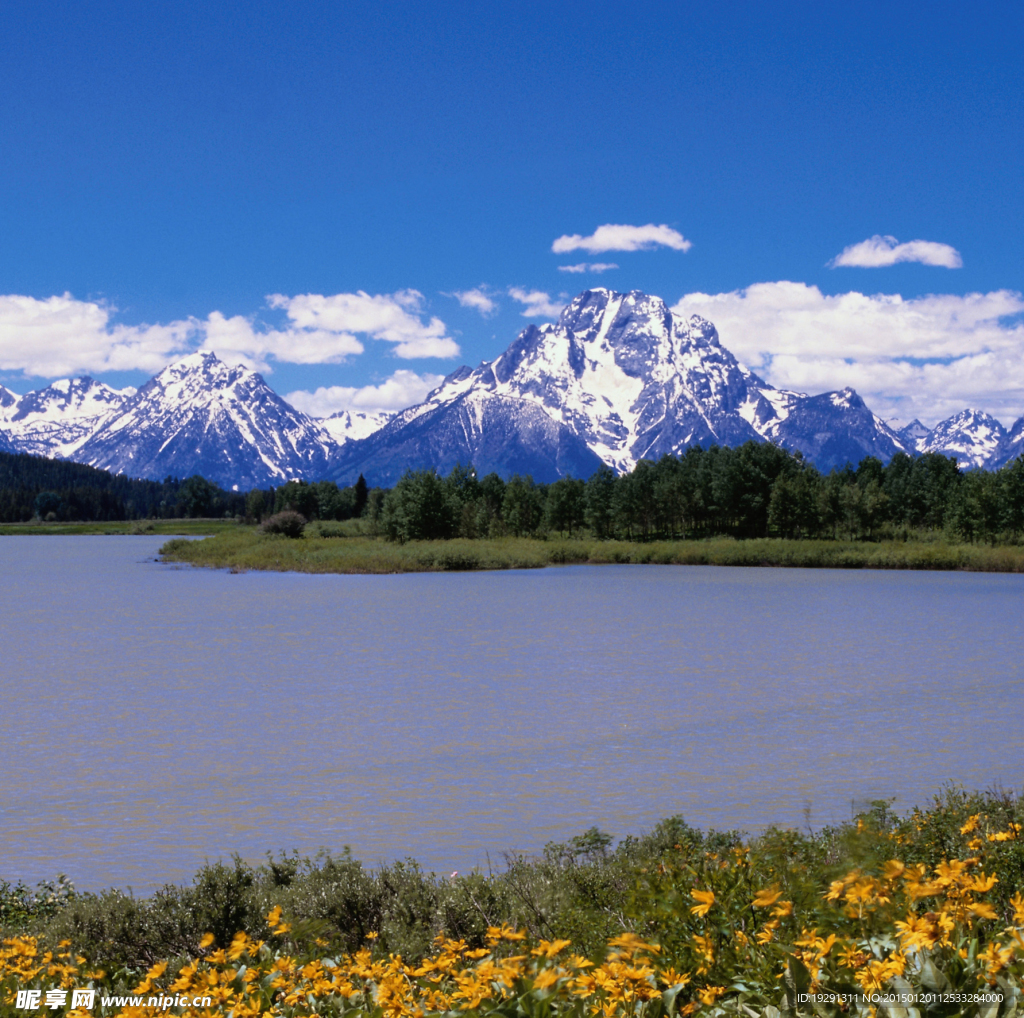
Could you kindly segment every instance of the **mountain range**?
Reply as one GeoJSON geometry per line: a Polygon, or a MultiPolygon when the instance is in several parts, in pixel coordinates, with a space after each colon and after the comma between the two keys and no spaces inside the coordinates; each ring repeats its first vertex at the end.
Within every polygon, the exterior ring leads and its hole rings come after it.
{"type": "Polygon", "coordinates": [[[62,380],[20,396],[0,386],[0,449],[64,458],[145,479],[201,474],[223,487],[240,490],[298,479],[330,479],[349,485],[362,473],[371,485],[391,486],[407,469],[434,466],[444,473],[457,463],[473,463],[480,473],[531,474],[540,482],[566,475],[587,477],[603,463],[622,473],[641,459],[681,453],[692,443],[734,446],[750,440],[771,442],[799,452],[824,471],[871,455],[886,463],[897,452],[953,455],[963,469],[996,469],[1024,449],[1024,416],[1007,431],[995,418],[976,410],[964,410],[930,429],[916,421],[895,431],[850,388],[813,396],[774,387],[743,366],[720,342],[714,324],[698,316],[681,319],[656,296],[592,289],[571,300],[556,323],[526,327],[496,360],[454,370],[423,402],[392,415],[344,411],[327,418],[313,418],[292,407],[249,368],[226,365],[212,353],[195,353],[174,362],[138,389],[114,389],[89,377],[62,380]]]}

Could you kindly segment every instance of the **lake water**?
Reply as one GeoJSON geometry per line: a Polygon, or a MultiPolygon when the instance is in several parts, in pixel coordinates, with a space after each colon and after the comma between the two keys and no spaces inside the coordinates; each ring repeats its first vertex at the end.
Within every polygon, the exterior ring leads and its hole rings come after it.
{"type": "Polygon", "coordinates": [[[4,694],[0,736],[0,878],[36,880],[65,872],[81,887],[130,886],[143,892],[164,881],[188,879],[200,863],[237,852],[255,860],[267,850],[351,847],[368,864],[410,855],[440,872],[499,862],[504,849],[533,850],[596,825],[618,836],[648,830],[659,818],[680,812],[693,825],[758,829],[770,823],[817,826],[846,818],[869,799],[895,797],[897,809],[925,803],[945,781],[1019,789],[1024,781],[1022,689],[1024,577],[1011,575],[635,566],[571,567],[531,571],[367,577],[215,572],[155,563],[159,537],[0,537],[0,662],[4,694]]]}

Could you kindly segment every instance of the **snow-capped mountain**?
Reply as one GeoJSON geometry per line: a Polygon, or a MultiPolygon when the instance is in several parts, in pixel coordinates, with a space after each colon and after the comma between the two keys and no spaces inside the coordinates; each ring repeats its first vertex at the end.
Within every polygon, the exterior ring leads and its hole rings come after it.
{"type": "Polygon", "coordinates": [[[618,471],[630,470],[639,459],[679,453],[692,443],[734,445],[750,440],[771,440],[791,449],[800,450],[825,469],[874,454],[885,460],[904,448],[899,439],[850,389],[815,397],[778,390],[745,368],[721,345],[714,325],[697,315],[685,320],[675,316],[661,299],[638,291],[623,294],[597,288],[580,294],[564,310],[557,324],[527,327],[497,360],[454,372],[419,405],[396,415],[389,424],[367,440],[350,442],[332,462],[332,476],[345,483],[362,472],[371,483],[390,483],[402,464],[421,466],[473,461],[479,470],[528,471],[541,481],[588,467],[583,448],[618,471]],[[520,434],[520,421],[537,421],[537,409],[569,434],[542,428],[533,438],[520,434]]]}
{"type": "Polygon", "coordinates": [[[341,484],[352,484],[361,472],[372,485],[391,486],[409,469],[435,467],[444,474],[457,464],[473,464],[481,476],[494,471],[506,477],[516,474],[530,474],[536,481],[549,482],[561,476],[590,477],[603,463],[571,429],[553,419],[543,408],[532,401],[472,390],[436,405],[424,404],[396,414],[387,425],[364,440],[349,442],[332,461],[329,476],[341,484]]]}
{"type": "Polygon", "coordinates": [[[1024,452],[1024,415],[1015,421],[1011,427],[1007,430],[1000,446],[990,460],[984,465],[984,469],[995,470],[1008,464],[1024,452]]]}
{"type": "Polygon", "coordinates": [[[7,390],[0,394],[0,414],[3,420],[3,428],[12,446],[23,452],[47,457],[68,458],[120,408],[122,404],[137,391],[132,387],[116,390],[87,376],[82,378],[57,380],[43,389],[30,392],[7,403],[7,398],[14,395],[7,390]]]}
{"type": "Polygon", "coordinates": [[[919,452],[931,433],[930,429],[916,419],[909,424],[901,428],[897,432],[898,437],[908,452],[914,451],[919,452]]]}
{"type": "Polygon", "coordinates": [[[983,468],[989,466],[999,455],[1006,443],[1007,432],[999,421],[987,414],[976,410],[966,409],[941,422],[913,447],[920,453],[932,452],[955,458],[960,469],[983,468]]]}
{"type": "Polygon", "coordinates": [[[328,417],[316,419],[318,424],[327,432],[339,447],[351,440],[366,438],[386,425],[394,414],[384,412],[372,413],[347,410],[336,413],[328,417]]]}
{"type": "Polygon", "coordinates": [[[850,387],[841,390],[813,396],[800,396],[787,401],[784,417],[780,412],[778,420],[768,420],[759,431],[762,436],[792,451],[800,451],[809,460],[824,471],[850,463],[855,464],[869,455],[887,463],[897,452],[907,451],[898,434],[868,408],[861,397],[850,387]]]}
{"type": "Polygon", "coordinates": [[[190,355],[171,365],[138,390],[115,390],[89,378],[62,380],[21,397],[0,385],[0,449],[63,457],[139,477],[200,474],[225,487],[243,490],[298,478],[353,483],[361,472],[371,484],[391,485],[408,469],[473,463],[481,473],[530,474],[540,482],[568,475],[587,477],[604,462],[618,471],[630,470],[639,459],[680,453],[693,443],[733,446],[749,440],[772,442],[803,454],[823,471],[872,455],[886,462],[899,452],[953,455],[963,469],[996,469],[1024,451],[1024,416],[1007,432],[997,420],[976,410],[962,411],[930,430],[916,420],[896,433],[850,388],[813,396],[777,389],[747,369],[720,343],[714,324],[700,317],[677,318],[661,299],[638,291],[623,294],[596,288],[582,293],[565,308],[557,323],[526,327],[497,360],[455,370],[420,404],[393,415],[346,411],[318,421],[289,406],[253,370],[225,365],[212,353],[190,355]]]}
{"type": "Polygon", "coordinates": [[[6,415],[10,407],[14,405],[20,397],[0,384],[0,452],[15,452],[19,451],[12,442],[6,430],[6,415]]]}
{"type": "Polygon", "coordinates": [[[335,448],[333,440],[317,422],[293,408],[272,390],[259,374],[241,366],[229,367],[211,353],[194,353],[169,366],[132,395],[74,454],[75,461],[138,477],[161,478],[168,475],[186,477],[196,472],[223,487],[241,490],[301,478],[316,479],[324,475],[329,452],[335,448]]]}

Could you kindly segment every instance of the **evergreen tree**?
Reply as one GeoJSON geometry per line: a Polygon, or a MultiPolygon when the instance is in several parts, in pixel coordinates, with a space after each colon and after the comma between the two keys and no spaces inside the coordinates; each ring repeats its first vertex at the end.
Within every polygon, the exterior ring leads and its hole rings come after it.
{"type": "Polygon", "coordinates": [[[354,487],[354,502],[352,516],[357,517],[362,516],[366,508],[368,499],[368,490],[367,482],[361,472],[354,487]]]}

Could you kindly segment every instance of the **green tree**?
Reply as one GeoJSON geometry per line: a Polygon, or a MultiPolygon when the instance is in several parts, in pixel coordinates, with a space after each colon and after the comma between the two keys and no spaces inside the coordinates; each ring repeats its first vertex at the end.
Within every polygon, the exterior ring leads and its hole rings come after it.
{"type": "Polygon", "coordinates": [[[514,475],[506,484],[503,503],[503,517],[510,531],[516,536],[530,535],[536,531],[542,520],[544,500],[543,493],[530,476],[514,475]]]}
{"type": "Polygon", "coordinates": [[[484,477],[480,483],[480,498],[478,503],[477,528],[481,535],[500,536],[505,533],[505,526],[502,514],[505,490],[505,482],[497,473],[493,472],[484,477]]]}
{"type": "Polygon", "coordinates": [[[200,475],[193,475],[181,484],[178,490],[176,502],[176,516],[195,518],[200,517],[210,517],[216,512],[217,506],[216,496],[219,489],[200,475]]]}
{"type": "Polygon", "coordinates": [[[361,472],[354,486],[354,493],[353,516],[358,517],[362,516],[366,508],[368,499],[368,490],[367,482],[361,472]]]}
{"type": "Polygon", "coordinates": [[[444,482],[434,469],[406,472],[396,485],[384,498],[381,514],[381,523],[388,538],[402,542],[414,540],[447,539],[454,535],[456,523],[452,500],[444,482]]]}
{"type": "Polygon", "coordinates": [[[274,510],[275,514],[287,510],[299,513],[308,520],[318,519],[319,503],[319,493],[316,486],[301,480],[287,482],[275,490],[274,510]]]}
{"type": "Polygon", "coordinates": [[[261,522],[266,509],[267,496],[265,492],[259,489],[253,489],[247,493],[245,503],[245,513],[246,517],[258,523],[261,522]]]}
{"type": "Polygon", "coordinates": [[[36,495],[33,504],[34,512],[40,519],[55,518],[60,516],[64,507],[63,501],[58,493],[53,491],[43,491],[36,495]]]}
{"type": "Polygon", "coordinates": [[[574,530],[578,530],[583,527],[585,520],[585,485],[583,481],[569,477],[562,477],[548,486],[544,514],[544,525],[548,528],[572,535],[574,530]]]}
{"type": "Polygon", "coordinates": [[[584,504],[585,522],[592,530],[596,538],[601,540],[611,537],[613,529],[613,505],[614,489],[617,482],[616,476],[609,466],[603,465],[586,482],[584,488],[584,504]]]}

